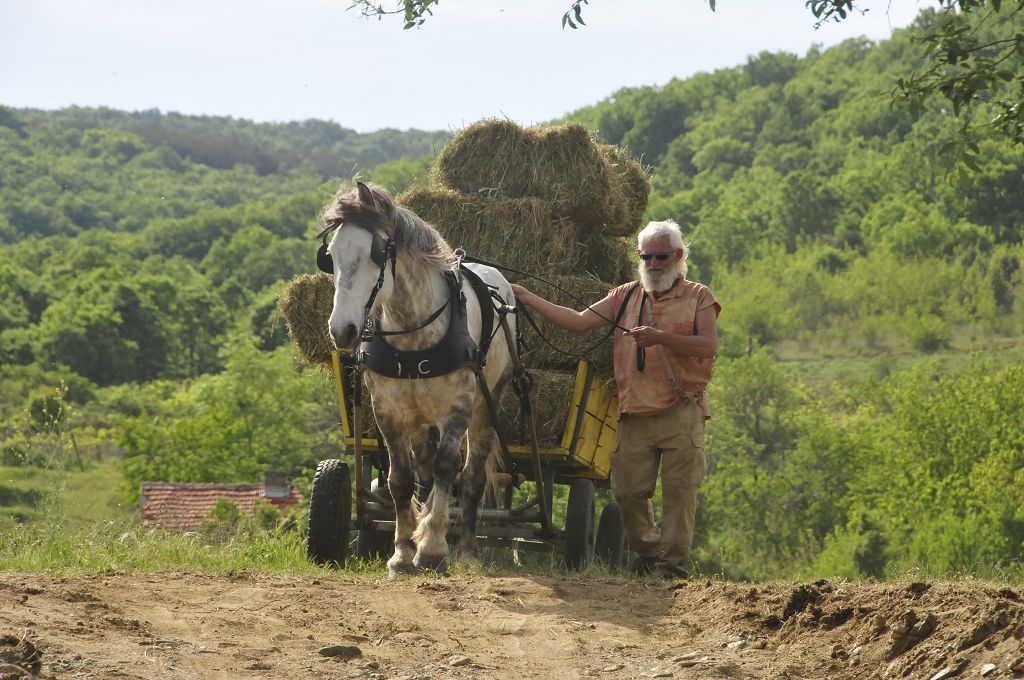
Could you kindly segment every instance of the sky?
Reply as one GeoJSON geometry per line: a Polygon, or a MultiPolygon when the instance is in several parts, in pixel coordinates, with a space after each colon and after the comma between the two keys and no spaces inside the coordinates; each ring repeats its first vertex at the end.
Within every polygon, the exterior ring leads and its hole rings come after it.
{"type": "Polygon", "coordinates": [[[226,116],[269,123],[321,118],[364,133],[385,128],[454,131],[483,118],[507,118],[524,125],[540,124],[606,98],[625,86],[664,85],[672,79],[739,65],[762,51],[804,54],[816,43],[826,47],[859,35],[878,41],[910,23],[921,9],[936,4],[928,0],[861,0],[857,5],[869,11],[819,28],[803,0],[718,0],[713,13],[705,0],[592,0],[584,8],[584,29],[561,29],[561,17],[571,0],[442,0],[422,28],[403,31],[401,18],[366,19],[350,8],[351,0],[0,0],[0,105],[52,109],[74,105],[226,116]]]}

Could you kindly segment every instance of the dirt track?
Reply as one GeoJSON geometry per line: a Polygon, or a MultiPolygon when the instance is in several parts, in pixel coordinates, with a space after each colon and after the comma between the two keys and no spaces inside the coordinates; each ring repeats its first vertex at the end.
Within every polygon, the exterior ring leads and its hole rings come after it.
{"type": "Polygon", "coordinates": [[[252,575],[118,574],[66,579],[3,572],[0,576],[0,679],[21,677],[31,670],[46,678],[616,678],[772,678],[981,677],[987,663],[995,666],[985,678],[1024,677],[1024,600],[1017,590],[979,582],[857,584],[833,582],[752,585],[703,580],[671,586],[663,582],[563,577],[495,577],[476,574],[388,581],[337,574],[318,579],[252,575]]]}

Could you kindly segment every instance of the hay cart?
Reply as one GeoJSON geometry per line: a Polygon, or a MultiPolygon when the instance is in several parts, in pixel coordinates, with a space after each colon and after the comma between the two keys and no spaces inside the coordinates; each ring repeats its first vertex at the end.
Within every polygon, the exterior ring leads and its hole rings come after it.
{"type": "MultiPolygon", "coordinates": [[[[515,481],[509,473],[500,476],[505,498],[479,508],[479,545],[551,552],[560,551],[568,569],[583,569],[596,557],[611,567],[623,567],[628,553],[619,506],[614,501],[604,507],[599,520],[595,522],[595,488],[609,488],[610,465],[616,430],[617,399],[595,375],[589,362],[579,361],[560,446],[538,447],[539,467],[528,444],[508,442],[509,454],[520,470],[515,481]],[[564,527],[554,527],[552,510],[555,484],[568,485],[564,527]],[[514,481],[532,485],[531,498],[514,505],[514,481]],[[543,503],[538,501],[539,492],[544,494],[543,503]]],[[[343,563],[350,554],[350,533],[356,530],[355,555],[364,560],[389,557],[393,548],[394,510],[387,488],[387,454],[382,440],[362,433],[358,448],[354,437],[350,368],[335,351],[332,358],[347,457],[352,457],[352,466],[340,459],[328,459],[319,463],[311,491],[308,542],[308,554],[319,563],[343,563]]],[[[455,539],[461,512],[453,498],[450,508],[449,542],[455,539]]]]}

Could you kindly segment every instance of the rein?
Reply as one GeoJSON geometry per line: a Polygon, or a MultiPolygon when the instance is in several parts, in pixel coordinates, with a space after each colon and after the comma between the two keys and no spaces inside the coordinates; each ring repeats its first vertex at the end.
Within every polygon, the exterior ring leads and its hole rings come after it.
{"type": "MultiPolygon", "coordinates": [[[[393,336],[411,333],[421,330],[438,318],[451,303],[451,298],[445,302],[422,323],[411,329],[395,331],[386,331],[374,328],[371,312],[375,298],[384,285],[387,265],[391,261],[392,279],[396,278],[397,243],[390,235],[386,240],[372,232],[373,240],[371,247],[371,260],[379,265],[379,274],[375,285],[364,307],[364,323],[360,340],[367,341],[376,336],[393,336]]],[[[333,274],[333,261],[327,249],[327,235],[339,229],[344,223],[339,221],[329,225],[316,236],[322,241],[317,257],[318,266],[322,271],[333,274]]]]}
{"type": "Polygon", "coordinates": [[[546,284],[564,293],[602,319],[611,325],[613,330],[618,329],[628,333],[630,329],[624,327],[618,324],[619,317],[615,320],[609,319],[594,309],[578,296],[555,283],[540,276],[536,275],[507,266],[498,264],[481,259],[474,256],[465,255],[463,261],[472,263],[476,263],[528,277],[546,284]]]}
{"type": "MultiPolygon", "coordinates": [[[[518,309],[543,342],[555,351],[567,356],[585,358],[611,337],[615,330],[619,329],[627,333],[631,330],[619,324],[625,311],[625,307],[633,293],[635,286],[629,290],[622,306],[619,310],[614,320],[609,319],[597,311],[578,296],[555,283],[540,276],[536,275],[510,267],[494,263],[472,256],[467,255],[462,259],[467,262],[476,263],[521,275],[541,282],[562,292],[608,323],[611,327],[606,335],[579,353],[566,351],[551,342],[537,324],[527,307],[523,305],[517,305],[518,309]]],[[[638,356],[638,365],[640,360],[638,356]]]]}

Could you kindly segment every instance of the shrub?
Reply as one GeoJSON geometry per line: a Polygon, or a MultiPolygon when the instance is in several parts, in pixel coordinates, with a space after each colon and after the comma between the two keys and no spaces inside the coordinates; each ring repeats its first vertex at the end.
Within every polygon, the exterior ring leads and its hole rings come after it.
{"type": "Polygon", "coordinates": [[[911,345],[915,350],[926,353],[931,353],[950,346],[951,340],[951,333],[945,321],[937,316],[930,314],[923,314],[917,315],[909,313],[906,320],[906,332],[911,345]]]}

